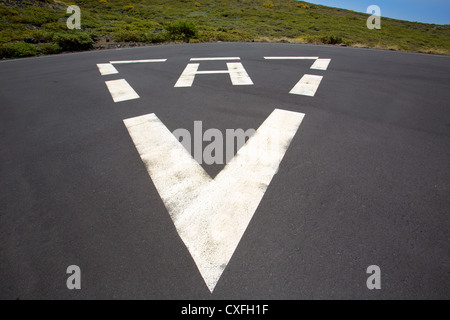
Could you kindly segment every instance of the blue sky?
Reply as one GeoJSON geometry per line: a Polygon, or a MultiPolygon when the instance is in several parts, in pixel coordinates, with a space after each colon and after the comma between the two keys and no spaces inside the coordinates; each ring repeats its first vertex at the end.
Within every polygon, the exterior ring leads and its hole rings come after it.
{"type": "Polygon", "coordinates": [[[384,17],[393,18],[402,20],[415,21],[427,23],[444,24],[450,24],[450,0],[336,0],[303,0],[307,2],[329,6],[347,9],[366,13],[367,9],[370,5],[378,5],[381,10],[381,16],[384,17]]]}

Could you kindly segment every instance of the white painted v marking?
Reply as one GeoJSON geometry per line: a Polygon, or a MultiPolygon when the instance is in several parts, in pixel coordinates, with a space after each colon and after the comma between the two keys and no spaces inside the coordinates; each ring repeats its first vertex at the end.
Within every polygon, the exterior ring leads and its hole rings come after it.
{"type": "Polygon", "coordinates": [[[305,114],[275,109],[255,133],[239,151],[236,155],[214,179],[209,176],[165,126],[154,114],[150,114],[123,120],[154,184],[162,199],[173,221],[177,231],[191,254],[208,288],[212,292],[231,258],[278,167],[290,143],[303,119],[305,114]]]}

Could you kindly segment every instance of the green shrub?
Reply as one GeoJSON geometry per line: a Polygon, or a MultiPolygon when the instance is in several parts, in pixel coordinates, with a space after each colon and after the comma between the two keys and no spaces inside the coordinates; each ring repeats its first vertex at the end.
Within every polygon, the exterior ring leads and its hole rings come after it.
{"type": "Polygon", "coordinates": [[[51,42],[53,41],[53,37],[55,33],[55,32],[46,31],[42,30],[33,30],[30,35],[34,38],[40,43],[51,42]]]}
{"type": "Polygon", "coordinates": [[[91,21],[86,21],[81,23],[81,28],[84,29],[94,29],[102,27],[100,26],[102,25],[91,21]]]}
{"type": "Polygon", "coordinates": [[[77,33],[57,33],[52,36],[52,41],[60,46],[63,51],[74,51],[87,50],[92,48],[93,41],[91,36],[85,33],[75,32],[77,33]]]}
{"type": "Polygon", "coordinates": [[[304,3],[298,3],[296,6],[299,8],[305,9],[309,9],[310,7],[308,4],[304,3]]]}
{"type": "Polygon", "coordinates": [[[214,41],[233,42],[246,41],[250,40],[254,37],[253,36],[245,32],[237,30],[234,30],[229,32],[219,31],[205,31],[199,32],[198,37],[198,39],[202,42],[214,41]]]}
{"type": "Polygon", "coordinates": [[[132,31],[121,30],[114,33],[113,36],[114,40],[121,42],[139,42],[154,43],[158,43],[165,42],[170,40],[170,35],[166,32],[149,32],[136,30],[132,31]]]}
{"type": "Polygon", "coordinates": [[[114,33],[113,36],[114,40],[121,42],[137,42],[154,43],[158,43],[165,42],[170,40],[170,35],[166,32],[150,32],[135,30],[131,31],[121,30],[114,33]]]}
{"type": "Polygon", "coordinates": [[[312,44],[318,44],[322,43],[322,41],[320,37],[315,35],[307,35],[305,36],[300,38],[307,43],[312,44]]]}
{"type": "Polygon", "coordinates": [[[342,37],[338,36],[330,35],[332,36],[325,36],[321,37],[321,39],[322,43],[327,44],[339,44],[343,43],[343,41],[342,37]]]}
{"type": "Polygon", "coordinates": [[[9,20],[16,23],[28,24],[40,27],[41,26],[47,23],[56,22],[59,18],[57,14],[53,12],[48,9],[37,7],[33,7],[29,6],[26,10],[23,10],[21,14],[11,16],[9,20]]]}
{"type": "Polygon", "coordinates": [[[57,22],[52,22],[43,24],[42,27],[43,28],[46,30],[56,31],[60,31],[67,30],[67,26],[66,23],[63,23],[59,21],[55,21],[57,22]]]}
{"type": "Polygon", "coordinates": [[[145,32],[144,32],[137,30],[130,31],[126,30],[121,30],[119,31],[114,33],[113,36],[116,41],[121,42],[145,42],[145,32]]]}
{"type": "Polygon", "coordinates": [[[146,34],[146,38],[145,42],[150,43],[162,43],[170,40],[168,34],[165,32],[150,32],[146,34]]]}
{"type": "Polygon", "coordinates": [[[19,41],[23,40],[24,36],[26,36],[26,31],[18,30],[10,30],[6,29],[4,30],[0,30],[0,43],[6,43],[10,42],[19,41]]]}
{"type": "Polygon", "coordinates": [[[12,16],[16,16],[19,15],[19,12],[16,10],[10,7],[7,7],[3,5],[0,5],[0,16],[2,16],[2,19],[7,19],[12,16]]]}
{"type": "Polygon", "coordinates": [[[23,42],[12,42],[14,43],[9,43],[0,45],[0,58],[18,58],[22,57],[33,56],[39,54],[39,50],[38,49],[35,45],[23,42]]]}
{"type": "Polygon", "coordinates": [[[54,54],[59,53],[63,50],[62,49],[58,44],[54,43],[43,43],[38,45],[40,52],[44,54],[54,54]]]}
{"type": "Polygon", "coordinates": [[[179,22],[171,23],[165,26],[165,28],[167,31],[171,40],[183,40],[187,42],[192,38],[196,38],[198,34],[198,30],[196,24],[190,21],[177,21],[179,22]]]}

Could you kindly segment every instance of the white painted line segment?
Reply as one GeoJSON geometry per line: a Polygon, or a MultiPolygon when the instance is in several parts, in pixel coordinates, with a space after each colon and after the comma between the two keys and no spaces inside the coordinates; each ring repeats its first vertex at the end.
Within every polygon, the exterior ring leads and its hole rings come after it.
{"type": "Polygon", "coordinates": [[[303,119],[305,114],[275,109],[243,147],[238,151],[236,155],[214,179],[211,178],[156,116],[151,114],[123,120],[142,160],[172,219],[177,231],[191,254],[208,288],[212,292],[231,258],[278,167],[290,143],[303,119]]]}
{"type": "Polygon", "coordinates": [[[274,56],[276,57],[264,57],[264,59],[269,60],[316,60],[320,58],[318,57],[300,56],[292,56],[278,57],[274,56]]]}
{"type": "Polygon", "coordinates": [[[118,79],[120,80],[115,80],[107,81],[105,82],[112,97],[115,103],[134,99],[140,98],[139,96],[134,90],[128,83],[125,79],[118,79]]]}
{"type": "Polygon", "coordinates": [[[199,64],[188,64],[180,77],[174,87],[191,87],[194,81],[196,73],[198,72],[199,64]]]}
{"type": "Polygon", "coordinates": [[[327,70],[328,66],[331,61],[331,59],[317,59],[311,67],[311,69],[316,70],[327,70]]]}
{"type": "Polygon", "coordinates": [[[225,70],[216,70],[212,71],[197,71],[196,74],[229,74],[229,71],[225,70]]]}
{"type": "Polygon", "coordinates": [[[223,61],[236,60],[240,60],[240,57],[210,57],[208,58],[191,58],[190,61],[223,61]]]}
{"type": "Polygon", "coordinates": [[[323,76],[311,75],[305,74],[300,80],[292,89],[289,93],[292,94],[302,95],[309,96],[314,96],[323,78],[323,76]]]}
{"type": "Polygon", "coordinates": [[[148,59],[144,60],[130,60],[114,61],[110,61],[111,64],[126,64],[143,63],[150,63],[161,62],[165,62],[168,60],[166,59],[148,59]]]}
{"type": "Polygon", "coordinates": [[[120,73],[118,71],[112,64],[108,63],[103,63],[101,64],[97,64],[97,66],[101,75],[107,75],[116,74],[120,73]]]}
{"type": "Polygon", "coordinates": [[[227,63],[227,65],[230,75],[231,80],[233,85],[253,85],[253,83],[243,66],[242,63],[227,63]]]}

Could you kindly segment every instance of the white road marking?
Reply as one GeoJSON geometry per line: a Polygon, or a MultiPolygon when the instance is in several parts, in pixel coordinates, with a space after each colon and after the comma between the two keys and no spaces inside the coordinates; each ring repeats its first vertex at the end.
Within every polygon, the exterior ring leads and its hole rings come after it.
{"type": "Polygon", "coordinates": [[[180,77],[174,87],[191,87],[194,81],[196,73],[198,72],[199,64],[188,64],[180,77]]]}
{"type": "Polygon", "coordinates": [[[111,64],[125,64],[142,63],[148,63],[161,62],[165,62],[168,60],[166,59],[148,59],[144,60],[130,60],[114,61],[110,61],[111,64]]]}
{"type": "Polygon", "coordinates": [[[241,63],[227,63],[227,66],[230,74],[231,80],[233,85],[253,85],[253,83],[250,77],[249,76],[241,63]]]}
{"type": "Polygon", "coordinates": [[[134,90],[128,83],[125,79],[121,79],[117,80],[105,81],[105,85],[106,84],[111,95],[115,103],[134,99],[140,98],[139,96],[134,90]]]}
{"type": "Polygon", "coordinates": [[[239,243],[279,165],[289,145],[304,117],[305,114],[275,109],[243,147],[238,151],[236,155],[214,179],[211,178],[156,116],[151,114],[123,120],[142,160],[172,219],[177,231],[191,254],[209,290],[213,291],[239,243]]]}
{"type": "Polygon", "coordinates": [[[319,57],[301,56],[292,56],[278,57],[274,56],[276,57],[264,57],[264,59],[269,60],[315,60],[319,59],[319,57]]]}
{"type": "Polygon", "coordinates": [[[178,80],[174,87],[191,87],[193,84],[196,75],[201,74],[229,74],[233,85],[252,85],[254,84],[241,63],[237,62],[238,63],[227,63],[228,70],[218,70],[210,71],[212,70],[204,71],[198,71],[200,63],[189,63],[178,80]]]}
{"type": "Polygon", "coordinates": [[[211,57],[209,58],[191,58],[190,61],[219,61],[236,60],[240,60],[240,57],[211,57]]]}
{"type": "Polygon", "coordinates": [[[97,64],[98,69],[102,76],[103,75],[117,74],[119,73],[117,69],[110,63],[103,63],[101,64],[97,64]]]}
{"type": "MultiPolygon", "coordinates": [[[[309,96],[314,96],[324,76],[311,75],[305,74],[297,84],[291,89],[290,94],[293,94],[309,96]]],[[[310,68],[310,69],[315,70],[327,70],[328,66],[332,59],[319,59],[319,57],[297,56],[298,57],[293,56],[277,57],[264,57],[264,59],[271,60],[316,60],[310,68]]]]}
{"type": "Polygon", "coordinates": [[[309,96],[314,96],[323,78],[323,76],[321,76],[305,74],[300,80],[292,89],[289,93],[292,94],[302,95],[309,96]]]}
{"type": "Polygon", "coordinates": [[[196,74],[229,74],[229,71],[225,70],[214,70],[210,71],[197,71],[196,74]]]}
{"type": "Polygon", "coordinates": [[[331,61],[331,59],[317,59],[311,67],[311,69],[316,70],[327,70],[328,66],[331,61]]]}

